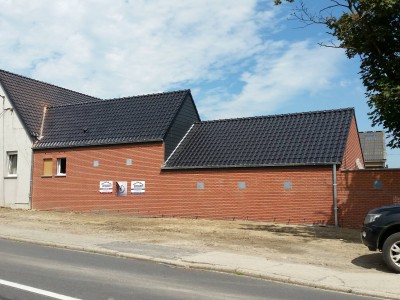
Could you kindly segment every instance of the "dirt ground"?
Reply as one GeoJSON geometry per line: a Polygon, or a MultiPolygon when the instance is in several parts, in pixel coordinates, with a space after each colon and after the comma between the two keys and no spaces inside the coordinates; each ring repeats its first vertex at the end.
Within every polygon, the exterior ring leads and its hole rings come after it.
{"type": "Polygon", "coordinates": [[[54,232],[62,232],[108,236],[124,240],[155,244],[208,251],[223,251],[248,255],[255,255],[275,260],[281,260],[316,265],[327,266],[338,269],[347,270],[351,269],[363,271],[360,265],[367,264],[368,257],[378,257],[360,243],[360,234],[358,230],[338,228],[253,222],[249,221],[223,221],[192,219],[160,218],[142,218],[123,215],[104,214],[15,210],[0,208],[0,225],[7,224],[14,226],[29,228],[39,228],[54,232]]]}

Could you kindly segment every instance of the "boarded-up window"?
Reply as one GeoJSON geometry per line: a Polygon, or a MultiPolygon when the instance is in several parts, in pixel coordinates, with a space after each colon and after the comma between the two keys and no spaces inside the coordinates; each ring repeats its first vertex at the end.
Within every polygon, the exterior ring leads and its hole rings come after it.
{"type": "Polygon", "coordinates": [[[52,168],[53,164],[52,159],[44,159],[43,164],[43,176],[52,176],[52,168]]]}

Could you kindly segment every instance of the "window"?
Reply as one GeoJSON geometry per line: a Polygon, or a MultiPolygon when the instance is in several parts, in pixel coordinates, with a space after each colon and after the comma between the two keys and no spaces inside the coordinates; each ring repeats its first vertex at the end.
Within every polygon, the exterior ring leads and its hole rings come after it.
{"type": "Polygon", "coordinates": [[[43,162],[43,176],[52,176],[52,169],[53,163],[51,158],[49,159],[44,159],[43,162]]]}
{"type": "Polygon", "coordinates": [[[7,176],[17,176],[17,153],[15,152],[7,152],[7,176]]]}
{"type": "Polygon", "coordinates": [[[57,161],[57,175],[60,176],[65,176],[66,174],[66,158],[58,158],[57,161]]]}

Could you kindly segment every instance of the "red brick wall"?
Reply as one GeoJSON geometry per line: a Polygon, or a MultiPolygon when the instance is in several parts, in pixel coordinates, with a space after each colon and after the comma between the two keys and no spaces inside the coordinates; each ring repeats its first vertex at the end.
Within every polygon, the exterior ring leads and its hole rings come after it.
{"type": "Polygon", "coordinates": [[[99,194],[99,181],[108,181],[124,181],[139,180],[145,180],[148,187],[147,198],[152,197],[159,183],[160,175],[160,169],[164,159],[164,149],[162,143],[148,144],[117,146],[97,147],[86,147],[62,150],[34,151],[33,199],[32,204],[33,209],[52,209],[84,211],[89,210],[118,210],[122,211],[134,209],[136,201],[131,197],[117,197],[113,194],[99,194]],[[67,176],[61,177],[43,178],[43,158],[53,158],[53,174],[56,174],[56,158],[67,157],[67,176]],[[132,166],[126,166],[126,159],[133,159],[132,166]],[[99,161],[99,167],[95,168],[93,164],[94,159],[99,161]]]}
{"type": "Polygon", "coordinates": [[[364,164],[361,145],[359,139],[358,131],[356,122],[355,117],[353,117],[348,137],[344,154],[341,167],[343,169],[358,169],[358,167],[356,161],[358,158],[362,166],[364,166],[364,164]]]}
{"type": "Polygon", "coordinates": [[[381,170],[369,170],[347,171],[342,171],[338,173],[338,190],[339,212],[341,226],[357,228],[361,227],[365,215],[370,209],[386,205],[400,204],[400,169],[383,169],[381,170]],[[381,189],[374,187],[374,181],[378,181],[382,184],[381,189]]]}
{"type": "Polygon", "coordinates": [[[339,214],[339,224],[344,227],[348,227],[357,228],[361,227],[366,213],[373,208],[385,205],[400,204],[400,170],[391,169],[373,170],[357,170],[356,160],[358,157],[363,165],[363,161],[362,152],[359,140],[357,126],[354,118],[353,118],[342,164],[341,169],[338,173],[338,192],[339,214]],[[373,182],[379,179],[382,183],[382,189],[374,189],[373,182]]]}
{"type": "MultiPolygon", "coordinates": [[[[159,143],[134,145],[78,148],[62,150],[34,151],[33,199],[32,204],[34,209],[46,209],[88,211],[109,211],[154,216],[196,217],[226,219],[246,219],[279,223],[333,224],[332,167],[272,168],[215,170],[161,171],[164,155],[163,145],[159,143]],[[146,192],[142,195],[133,195],[128,192],[127,197],[117,197],[114,188],[112,194],[99,194],[99,181],[114,181],[128,181],[128,191],[132,180],[142,180],[146,182],[146,192]],[[43,158],[53,158],[53,174],[56,174],[56,158],[67,157],[67,175],[63,177],[43,177],[43,158]],[[291,181],[292,189],[284,190],[284,181],[291,181]],[[246,189],[238,189],[238,181],[246,183],[246,189]],[[197,182],[204,182],[204,189],[197,189],[197,182]],[[133,159],[132,166],[126,166],[126,159],[133,159]],[[99,160],[99,167],[93,167],[93,160],[99,160]]],[[[339,224],[345,227],[360,227],[365,214],[370,209],[383,205],[400,204],[400,170],[387,169],[378,171],[370,170],[349,171],[341,170],[337,172],[338,182],[339,224]],[[373,189],[373,180],[381,180],[383,189],[373,189]]],[[[346,152],[358,154],[348,145],[346,152]]]]}
{"type": "Polygon", "coordinates": [[[163,144],[142,144],[140,145],[99,147],[34,152],[33,209],[50,209],[84,211],[90,210],[97,211],[105,210],[119,212],[134,213],[142,215],[192,217],[229,219],[246,219],[287,223],[327,223],[332,224],[332,171],[330,167],[282,168],[235,170],[166,171],[160,172],[160,167],[163,162],[163,144]],[[128,189],[132,180],[146,180],[146,192],[142,195],[132,195],[128,192],[127,197],[117,197],[114,189],[114,194],[99,194],[99,182],[104,180],[114,181],[128,181],[128,189]],[[43,158],[53,158],[53,174],[56,174],[56,161],[58,157],[67,157],[67,176],[43,178],[43,158]],[[292,189],[284,190],[284,181],[291,181],[292,189]],[[246,189],[238,189],[238,181],[246,182],[246,189]],[[127,166],[124,161],[128,158],[133,159],[133,166],[127,166]],[[204,190],[196,189],[199,181],[204,182],[204,190]],[[99,168],[92,167],[94,159],[99,160],[99,168]]]}
{"type": "Polygon", "coordinates": [[[164,188],[165,193],[160,194],[160,200],[167,215],[196,216],[207,218],[234,219],[246,219],[264,221],[274,221],[284,223],[331,223],[332,195],[332,175],[330,168],[273,168],[269,169],[235,170],[214,170],[192,171],[170,171],[162,173],[164,188]],[[284,181],[291,181],[292,189],[284,190],[284,181]],[[200,181],[204,183],[204,190],[198,190],[196,184],[200,181]],[[246,189],[239,189],[238,181],[246,183],[246,189]]]}

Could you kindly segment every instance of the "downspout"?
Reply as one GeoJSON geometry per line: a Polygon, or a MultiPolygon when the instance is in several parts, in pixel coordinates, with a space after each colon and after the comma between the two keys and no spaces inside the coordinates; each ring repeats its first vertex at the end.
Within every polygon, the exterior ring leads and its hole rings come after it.
{"type": "Polygon", "coordinates": [[[335,227],[338,227],[338,211],[337,194],[337,183],[336,164],[334,164],[333,167],[333,207],[334,213],[335,227]]]}
{"type": "MultiPolygon", "coordinates": [[[[5,164],[3,163],[4,161],[4,154],[5,148],[4,144],[5,140],[4,135],[5,131],[4,128],[5,124],[4,120],[4,116],[2,116],[2,139],[1,156],[0,161],[3,166],[2,170],[3,174],[0,174],[0,188],[2,192],[2,194],[0,197],[2,197],[2,202],[4,202],[4,207],[5,205],[5,197],[4,178],[4,172],[5,164]]],[[[4,113],[5,103],[5,96],[1,95],[0,96],[3,100],[2,101],[2,107],[1,112],[4,113]]]]}
{"type": "Polygon", "coordinates": [[[31,166],[30,183],[30,187],[29,200],[30,210],[32,210],[33,206],[32,202],[33,186],[33,180],[34,164],[34,159],[33,150],[32,148],[31,159],[31,166]]]}

